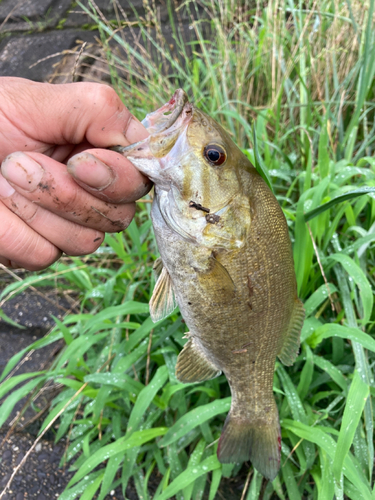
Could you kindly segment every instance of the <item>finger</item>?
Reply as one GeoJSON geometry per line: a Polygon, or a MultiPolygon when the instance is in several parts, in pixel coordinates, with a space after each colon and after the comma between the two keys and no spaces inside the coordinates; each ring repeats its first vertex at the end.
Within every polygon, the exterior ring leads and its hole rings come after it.
{"type": "Polygon", "coordinates": [[[94,150],[88,150],[74,156],[68,161],[67,167],[68,171],[73,177],[78,184],[98,198],[109,201],[113,203],[122,203],[135,201],[143,196],[151,189],[152,185],[151,181],[137,170],[128,159],[117,153],[106,150],[96,149],[94,150]]]}
{"type": "Polygon", "coordinates": [[[0,264],[1,264],[9,268],[13,267],[10,260],[6,258],[5,258],[0,255],[0,264]]]}
{"type": "Polygon", "coordinates": [[[82,226],[70,221],[66,220],[28,200],[12,188],[0,174],[0,199],[7,208],[25,222],[32,229],[54,245],[68,255],[85,255],[94,252],[100,245],[104,239],[104,233],[93,229],[82,226]]]}
{"type": "Polygon", "coordinates": [[[119,204],[112,204],[98,199],[80,187],[72,178],[67,171],[65,166],[39,153],[14,153],[6,158],[2,164],[1,169],[2,174],[13,188],[30,201],[63,218],[84,226],[104,232],[119,232],[128,226],[135,212],[135,203],[119,204]]]}
{"type": "MultiPolygon", "coordinates": [[[[125,146],[138,141],[148,136],[146,129],[129,111],[112,88],[106,85],[85,82],[57,85],[33,82],[19,78],[3,77],[0,86],[0,99],[4,104],[2,111],[15,132],[22,131],[29,140],[25,142],[24,137],[15,140],[16,135],[8,131],[12,140],[12,149],[4,152],[4,156],[15,150],[36,151],[41,145],[47,143],[51,145],[78,144],[86,140],[95,147],[106,148],[110,146],[119,145],[125,146]]],[[[53,149],[48,151],[48,155],[53,154],[53,149]]],[[[38,151],[47,152],[46,147],[38,151]]]]}
{"type": "Polygon", "coordinates": [[[0,220],[2,221],[0,227],[0,254],[2,258],[2,263],[10,261],[11,267],[22,267],[31,271],[41,270],[47,267],[57,260],[61,256],[61,251],[31,228],[16,215],[11,212],[4,204],[0,202],[0,220]]]}

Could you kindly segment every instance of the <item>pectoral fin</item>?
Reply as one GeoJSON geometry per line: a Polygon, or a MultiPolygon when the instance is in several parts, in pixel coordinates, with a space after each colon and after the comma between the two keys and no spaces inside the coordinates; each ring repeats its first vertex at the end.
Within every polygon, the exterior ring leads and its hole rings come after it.
{"type": "Polygon", "coordinates": [[[203,381],[212,379],[220,375],[221,371],[209,361],[204,353],[194,342],[194,340],[189,340],[185,345],[183,349],[178,356],[176,368],[176,376],[178,380],[184,383],[202,382],[203,381]]]}
{"type": "Polygon", "coordinates": [[[155,278],[157,281],[163,269],[163,263],[161,257],[158,257],[154,262],[153,266],[154,276],[155,274],[155,278]]]}
{"type": "Polygon", "coordinates": [[[284,339],[284,341],[278,354],[280,361],[285,365],[289,366],[293,364],[297,356],[299,348],[300,342],[300,333],[303,325],[305,314],[304,308],[302,303],[299,299],[295,299],[294,308],[291,317],[288,330],[284,339]]]}
{"type": "Polygon", "coordinates": [[[155,261],[154,269],[155,273],[161,272],[154,289],[149,305],[151,318],[154,323],[168,316],[177,306],[176,300],[172,285],[172,282],[168,272],[164,266],[160,271],[162,265],[162,261],[155,261]]]}
{"type": "Polygon", "coordinates": [[[226,304],[232,301],[235,296],[235,286],[233,281],[226,268],[214,257],[210,257],[209,260],[207,269],[203,271],[198,271],[197,274],[199,283],[204,292],[207,296],[208,300],[214,304],[220,305],[221,304],[226,304]]]}

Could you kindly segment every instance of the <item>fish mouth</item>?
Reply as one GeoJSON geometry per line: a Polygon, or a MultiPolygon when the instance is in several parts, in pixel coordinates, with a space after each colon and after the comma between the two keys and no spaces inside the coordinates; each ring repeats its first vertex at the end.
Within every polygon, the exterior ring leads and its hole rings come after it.
{"type": "Polygon", "coordinates": [[[192,108],[187,95],[183,89],[177,89],[170,100],[160,108],[146,116],[142,123],[151,135],[163,132],[171,127],[185,110],[185,106],[188,105],[187,108],[192,108]]]}
{"type": "Polygon", "coordinates": [[[146,116],[142,123],[147,129],[150,135],[143,140],[125,147],[117,146],[110,149],[120,153],[129,159],[137,169],[152,180],[157,185],[162,188],[169,189],[170,179],[163,179],[162,171],[172,168],[178,160],[179,151],[174,150],[174,146],[178,140],[180,146],[184,139],[185,135],[184,133],[193,116],[194,106],[189,102],[187,94],[181,89],[177,89],[170,100],[160,108],[146,116]]]}

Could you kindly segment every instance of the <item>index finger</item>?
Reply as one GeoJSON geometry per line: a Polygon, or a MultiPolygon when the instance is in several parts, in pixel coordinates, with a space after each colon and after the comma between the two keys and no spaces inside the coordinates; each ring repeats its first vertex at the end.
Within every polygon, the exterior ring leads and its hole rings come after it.
{"type": "Polygon", "coordinates": [[[56,85],[45,83],[33,82],[20,78],[2,77],[0,88],[0,95],[2,103],[2,112],[14,130],[6,130],[12,137],[12,150],[4,152],[4,156],[14,151],[36,151],[45,152],[40,143],[36,149],[35,140],[48,145],[79,144],[86,139],[94,147],[106,148],[116,145],[121,145],[125,146],[147,137],[148,133],[143,125],[130,113],[114,90],[110,87],[102,84],[83,82],[56,85]],[[26,145],[24,137],[14,138],[18,136],[12,132],[21,131],[30,139],[26,145]],[[13,144],[18,140],[20,144],[13,144]]]}

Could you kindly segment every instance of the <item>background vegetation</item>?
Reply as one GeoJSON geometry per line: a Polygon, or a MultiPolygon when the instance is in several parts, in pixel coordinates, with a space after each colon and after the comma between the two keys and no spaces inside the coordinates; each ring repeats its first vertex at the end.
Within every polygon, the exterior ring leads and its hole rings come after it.
{"type": "Polygon", "coordinates": [[[60,500],[102,498],[119,483],[125,492],[128,481],[133,480],[140,499],[221,499],[222,478],[243,476],[241,499],[375,499],[373,434],[375,345],[373,308],[375,219],[375,158],[374,83],[375,57],[374,0],[271,1],[267,3],[230,0],[168,2],[174,42],[166,41],[150,0],[145,19],[140,19],[137,27],[127,26],[126,19],[106,21],[93,8],[90,15],[100,28],[114,86],[139,119],[168,100],[176,88],[183,87],[195,103],[224,125],[257,166],[267,171],[290,228],[299,292],[306,309],[301,351],[294,365],[288,369],[276,362],[274,386],[282,427],[282,461],[280,475],[270,484],[248,464],[222,465],[216,459],[217,440],[230,404],[230,392],[224,376],[200,385],[184,385],[177,382],[174,373],[177,356],[183,345],[185,326],[177,312],[158,324],[151,323],[147,304],[154,285],[152,262],[158,256],[149,216],[150,200],[139,203],[136,219],[124,234],[108,235],[99,251],[88,259],[61,260],[48,271],[8,286],[0,295],[2,301],[30,285],[74,287],[80,297],[81,313],[66,316],[51,333],[11,359],[1,376],[0,398],[6,397],[0,409],[0,425],[4,424],[16,401],[52,380],[62,387],[42,425],[41,433],[59,417],[56,441],[67,435],[69,442],[65,458],[76,472],[60,500]],[[66,344],[49,370],[20,376],[13,370],[28,350],[40,348],[61,338],[66,344]],[[198,42],[187,44],[184,40],[181,17],[188,14],[198,42]]]}

